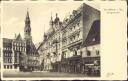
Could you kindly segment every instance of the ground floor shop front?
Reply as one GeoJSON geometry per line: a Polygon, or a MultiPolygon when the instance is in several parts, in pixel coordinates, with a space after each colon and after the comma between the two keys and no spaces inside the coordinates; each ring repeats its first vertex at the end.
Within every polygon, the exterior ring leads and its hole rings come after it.
{"type": "Polygon", "coordinates": [[[82,74],[93,75],[100,76],[100,57],[87,57],[83,58],[80,56],[75,56],[71,58],[64,59],[61,61],[57,62],[53,64],[52,65],[53,69],[50,71],[55,72],[60,72],[69,73],[82,74]]]}

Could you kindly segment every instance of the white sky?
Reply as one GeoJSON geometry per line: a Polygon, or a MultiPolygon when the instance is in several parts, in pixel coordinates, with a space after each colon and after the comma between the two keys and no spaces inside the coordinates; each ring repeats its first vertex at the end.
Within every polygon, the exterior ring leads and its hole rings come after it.
{"type": "MultiPolygon", "coordinates": [[[[4,3],[3,6],[3,13],[2,18],[3,24],[2,28],[3,26],[3,37],[6,38],[14,38],[15,34],[16,32],[16,34],[20,33],[23,39],[24,35],[24,28],[25,24],[24,22],[26,15],[27,9],[28,7],[31,23],[32,34],[33,42],[36,43],[41,42],[43,38],[44,30],[44,28],[46,32],[49,27],[49,21],[51,16],[51,12],[54,20],[55,16],[55,14],[58,13],[58,17],[59,17],[61,21],[65,18],[66,15],[72,12],[72,10],[74,10],[78,8],[82,3],[83,2],[75,2],[71,3],[67,2],[65,3],[4,3]]],[[[91,6],[96,8],[99,9],[99,4],[89,3],[88,4],[88,5],[92,5],[91,6]]]]}

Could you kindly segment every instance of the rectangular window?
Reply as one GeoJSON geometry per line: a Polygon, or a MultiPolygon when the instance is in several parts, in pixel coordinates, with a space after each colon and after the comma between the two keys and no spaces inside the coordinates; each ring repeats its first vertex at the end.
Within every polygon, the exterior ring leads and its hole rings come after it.
{"type": "Polygon", "coordinates": [[[10,63],[12,63],[12,59],[10,59],[10,63]]]}
{"type": "Polygon", "coordinates": [[[10,63],[9,57],[7,60],[8,62],[6,63],[10,63]]]}
{"type": "Polygon", "coordinates": [[[4,69],[6,69],[6,65],[4,65],[4,69]]]}
{"type": "Polygon", "coordinates": [[[96,55],[99,55],[99,50],[97,50],[96,53],[96,55]]]}
{"type": "Polygon", "coordinates": [[[12,69],[12,65],[10,65],[10,69],[12,69]]]}
{"type": "Polygon", "coordinates": [[[87,54],[87,56],[91,56],[91,53],[88,49],[87,54]]]}
{"type": "Polygon", "coordinates": [[[9,65],[7,65],[7,69],[9,69],[9,65]]]}
{"type": "Polygon", "coordinates": [[[15,58],[15,63],[17,63],[17,58],[15,58]]]}

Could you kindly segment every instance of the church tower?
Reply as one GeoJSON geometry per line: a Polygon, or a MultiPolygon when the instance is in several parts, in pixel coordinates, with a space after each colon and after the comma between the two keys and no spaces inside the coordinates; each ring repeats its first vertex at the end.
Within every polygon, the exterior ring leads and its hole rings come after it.
{"type": "Polygon", "coordinates": [[[53,21],[52,15],[51,14],[51,19],[49,23],[51,28],[52,27],[53,27],[54,22],[53,21]]]}
{"type": "Polygon", "coordinates": [[[30,26],[31,23],[29,15],[29,12],[27,10],[26,20],[25,18],[25,23],[24,34],[24,38],[27,44],[31,44],[32,42],[31,29],[31,24],[30,26]]]}

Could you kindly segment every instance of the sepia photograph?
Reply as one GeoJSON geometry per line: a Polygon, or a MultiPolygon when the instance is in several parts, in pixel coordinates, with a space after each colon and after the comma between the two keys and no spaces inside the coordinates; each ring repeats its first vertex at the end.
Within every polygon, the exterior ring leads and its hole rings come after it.
{"type": "Polygon", "coordinates": [[[128,56],[127,52],[128,48],[127,47],[128,43],[127,34],[128,29],[126,24],[128,23],[127,18],[127,6],[126,1],[113,1],[109,2],[99,1],[56,1],[12,1],[11,2],[5,1],[1,1],[1,11],[0,18],[1,16],[0,25],[0,44],[1,56],[0,60],[1,68],[0,66],[1,78],[4,81],[10,80],[8,81],[41,81],[45,80],[54,81],[75,81],[79,80],[84,81],[90,81],[94,80],[101,81],[103,80],[108,81],[118,80],[122,81],[127,80],[127,56],[128,56]]]}
{"type": "Polygon", "coordinates": [[[80,2],[78,3],[74,2],[72,3],[18,3],[4,3],[3,6],[3,33],[2,40],[3,52],[2,56],[3,64],[2,62],[3,72],[3,78],[22,78],[31,77],[29,78],[36,77],[42,78],[45,77],[100,77],[101,75],[101,68],[100,61],[101,63],[100,57],[101,59],[100,52],[100,4],[96,3],[88,3],[80,2]]]}

